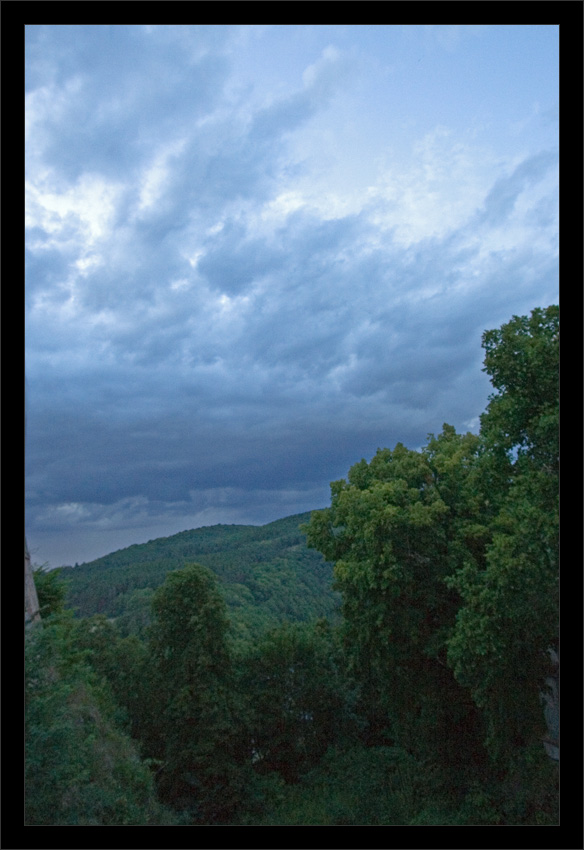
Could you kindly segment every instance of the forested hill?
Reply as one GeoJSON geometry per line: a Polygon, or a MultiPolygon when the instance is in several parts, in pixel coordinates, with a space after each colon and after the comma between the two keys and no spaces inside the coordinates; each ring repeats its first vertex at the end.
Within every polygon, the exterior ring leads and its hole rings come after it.
{"type": "Polygon", "coordinates": [[[126,548],[74,568],[66,567],[60,571],[68,586],[68,603],[79,616],[86,617],[99,613],[115,619],[122,632],[140,634],[148,623],[151,597],[155,589],[163,583],[168,572],[194,562],[205,565],[215,573],[227,604],[235,635],[241,638],[255,637],[266,628],[284,620],[303,621],[331,615],[337,610],[340,596],[332,591],[332,564],[326,562],[321,554],[307,547],[306,538],[298,526],[309,521],[310,512],[287,517],[263,526],[239,525],[218,525],[194,529],[126,548]]]}

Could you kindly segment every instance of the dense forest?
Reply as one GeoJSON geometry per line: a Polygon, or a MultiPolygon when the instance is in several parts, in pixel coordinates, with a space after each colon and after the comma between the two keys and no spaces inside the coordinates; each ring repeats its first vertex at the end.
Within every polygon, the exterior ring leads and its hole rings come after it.
{"type": "Polygon", "coordinates": [[[193,562],[206,566],[214,573],[221,593],[228,607],[231,637],[237,641],[255,640],[268,629],[286,621],[301,622],[325,617],[334,619],[340,605],[340,595],[332,589],[333,568],[320,553],[308,548],[300,525],[309,521],[311,512],[287,517],[264,526],[220,525],[195,529],[126,548],[86,564],[60,570],[67,587],[66,603],[82,618],[103,613],[124,635],[133,634],[143,637],[149,625],[153,593],[164,581],[169,572],[193,562]]]}
{"type": "Polygon", "coordinates": [[[448,423],[418,451],[398,444],[352,466],[346,478],[332,483],[330,507],[261,527],[221,526],[191,531],[126,549],[80,567],[35,573],[42,621],[26,628],[26,825],[554,825],[558,823],[558,725],[559,627],[558,622],[559,308],[552,305],[483,333],[484,367],[494,387],[477,434],[458,434],[448,423]]]}

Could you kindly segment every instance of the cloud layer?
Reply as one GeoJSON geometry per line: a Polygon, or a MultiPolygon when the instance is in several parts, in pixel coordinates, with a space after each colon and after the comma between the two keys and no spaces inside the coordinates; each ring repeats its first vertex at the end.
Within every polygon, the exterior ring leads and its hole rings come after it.
{"type": "MultiPolygon", "coordinates": [[[[447,420],[460,429],[475,428],[490,388],[481,368],[480,334],[517,314],[557,301],[557,152],[554,127],[527,148],[528,131],[502,156],[497,135],[438,124],[414,132],[406,155],[379,147],[373,179],[359,180],[368,140],[353,150],[342,140],[358,138],[354,97],[365,86],[382,103],[358,29],[305,34],[313,49],[291,48],[289,74],[250,80],[239,69],[245,56],[251,69],[258,41],[266,47],[263,63],[281,39],[281,28],[48,26],[27,28],[27,378],[28,382],[27,513],[28,534],[58,560],[80,561],[130,543],[212,522],[261,522],[328,503],[328,481],[345,474],[353,462],[399,440],[414,448],[447,420]]],[[[436,33],[434,49],[454,58],[464,40],[488,37],[458,29],[436,33]]],[[[372,120],[370,104],[363,112],[364,124],[372,120]]]]}

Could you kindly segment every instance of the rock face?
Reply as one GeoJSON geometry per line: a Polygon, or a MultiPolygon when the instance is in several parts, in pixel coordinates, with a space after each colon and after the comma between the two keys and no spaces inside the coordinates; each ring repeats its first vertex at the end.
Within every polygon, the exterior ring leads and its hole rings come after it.
{"type": "Polygon", "coordinates": [[[34,581],[33,572],[27,543],[25,537],[25,624],[40,621],[40,616],[38,598],[34,581]]]}
{"type": "Polygon", "coordinates": [[[554,760],[559,762],[559,654],[550,648],[549,652],[551,664],[549,673],[545,680],[546,690],[541,692],[541,699],[544,706],[544,715],[546,722],[548,733],[547,737],[543,741],[548,756],[554,760]]]}
{"type": "MultiPolygon", "coordinates": [[[[40,615],[38,599],[28,547],[25,535],[25,626],[29,623],[40,621],[40,615]]],[[[25,381],[25,434],[26,432],[26,379],[25,381]]]]}

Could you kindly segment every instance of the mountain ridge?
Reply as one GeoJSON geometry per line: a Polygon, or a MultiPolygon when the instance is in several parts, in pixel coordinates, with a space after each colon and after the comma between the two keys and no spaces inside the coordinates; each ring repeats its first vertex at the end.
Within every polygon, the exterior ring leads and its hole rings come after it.
{"type": "Polygon", "coordinates": [[[68,604],[81,617],[102,614],[117,622],[124,634],[142,633],[148,624],[151,597],[156,588],[162,584],[168,572],[195,561],[213,570],[226,602],[234,633],[241,639],[257,637],[261,632],[286,620],[300,622],[323,617],[335,617],[341,597],[332,589],[332,564],[326,562],[320,553],[309,548],[299,526],[310,519],[312,510],[282,518],[260,526],[239,524],[203,526],[127,547],[78,566],[61,568],[61,576],[66,579],[68,604]]]}

